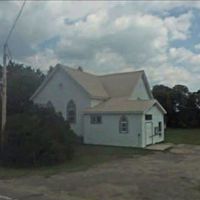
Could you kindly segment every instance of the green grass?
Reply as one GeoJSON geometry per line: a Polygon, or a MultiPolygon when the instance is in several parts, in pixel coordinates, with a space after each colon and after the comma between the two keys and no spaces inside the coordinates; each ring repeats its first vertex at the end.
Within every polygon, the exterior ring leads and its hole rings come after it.
{"type": "Polygon", "coordinates": [[[97,165],[103,163],[113,160],[121,159],[126,158],[130,158],[134,156],[142,155],[146,155],[147,154],[152,153],[152,151],[139,148],[128,148],[114,147],[106,146],[84,145],[77,145],[75,148],[75,154],[73,159],[62,164],[54,166],[36,168],[32,169],[28,168],[24,169],[20,169],[6,168],[0,167],[0,179],[6,179],[15,177],[26,176],[35,175],[39,175],[47,177],[57,173],[66,172],[81,171],[97,165]]]}
{"type": "Polygon", "coordinates": [[[200,145],[200,129],[167,129],[165,136],[165,142],[167,142],[177,144],[189,144],[200,145]]]}

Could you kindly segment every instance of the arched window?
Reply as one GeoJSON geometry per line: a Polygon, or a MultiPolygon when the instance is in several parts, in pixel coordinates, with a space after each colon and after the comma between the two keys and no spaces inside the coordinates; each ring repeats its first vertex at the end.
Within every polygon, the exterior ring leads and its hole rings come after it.
{"type": "Polygon", "coordinates": [[[128,133],[128,120],[126,116],[121,116],[119,123],[119,132],[122,133],[128,133]]]}
{"type": "Polygon", "coordinates": [[[76,106],[73,100],[70,100],[67,105],[67,119],[69,123],[76,123],[76,106]]]}

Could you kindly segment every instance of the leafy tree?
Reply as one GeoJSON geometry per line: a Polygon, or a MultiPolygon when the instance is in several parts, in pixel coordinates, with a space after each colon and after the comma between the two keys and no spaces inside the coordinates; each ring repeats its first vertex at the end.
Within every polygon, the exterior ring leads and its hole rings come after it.
{"type": "Polygon", "coordinates": [[[188,88],[186,86],[182,85],[176,85],[172,88],[167,87],[162,85],[157,85],[153,87],[153,91],[152,91],[154,96],[161,104],[166,110],[167,112],[167,125],[170,127],[181,127],[183,128],[200,127],[200,92],[190,92],[188,88]]]}
{"type": "Polygon", "coordinates": [[[159,100],[159,101],[166,110],[170,110],[171,108],[171,103],[170,94],[172,89],[166,86],[162,85],[155,85],[153,88],[152,92],[154,97],[159,100]]]}
{"type": "MultiPolygon", "coordinates": [[[[7,68],[7,109],[8,115],[17,113],[21,112],[22,109],[25,104],[28,103],[29,99],[34,92],[36,90],[43,80],[45,76],[40,70],[34,70],[30,67],[27,67],[21,64],[17,64],[12,62],[10,62],[7,68]]],[[[0,66],[1,71],[2,73],[2,66],[0,66]]]]}
{"type": "Polygon", "coordinates": [[[50,74],[54,69],[53,65],[52,67],[51,65],[48,70],[47,74],[50,74]]]}

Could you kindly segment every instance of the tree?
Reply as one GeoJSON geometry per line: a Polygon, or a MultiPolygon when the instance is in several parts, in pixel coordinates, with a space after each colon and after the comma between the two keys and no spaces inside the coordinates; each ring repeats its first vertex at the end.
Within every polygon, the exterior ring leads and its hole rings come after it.
{"type": "MultiPolygon", "coordinates": [[[[8,115],[18,113],[22,111],[24,104],[28,103],[29,99],[34,92],[39,86],[45,77],[45,76],[39,69],[35,70],[34,71],[31,67],[27,67],[21,64],[18,64],[11,62],[8,64],[7,71],[7,77],[8,81],[7,88],[7,97],[8,95],[7,102],[7,113],[8,115]]],[[[1,70],[2,73],[2,66],[0,66],[1,70]]]]}
{"type": "Polygon", "coordinates": [[[184,128],[191,127],[195,127],[199,126],[200,127],[200,92],[190,92],[188,88],[186,86],[182,85],[176,85],[172,88],[167,87],[163,85],[157,85],[153,87],[153,91],[152,91],[154,96],[161,104],[166,110],[167,112],[167,125],[170,127],[180,127],[184,128]]]}
{"type": "Polygon", "coordinates": [[[50,66],[47,73],[49,75],[54,69],[54,67],[52,66],[50,66]]]}

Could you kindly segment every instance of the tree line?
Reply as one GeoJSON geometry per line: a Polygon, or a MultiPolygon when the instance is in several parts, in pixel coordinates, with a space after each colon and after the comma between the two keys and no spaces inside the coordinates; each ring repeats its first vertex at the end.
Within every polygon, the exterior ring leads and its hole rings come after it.
{"type": "Polygon", "coordinates": [[[179,128],[195,128],[200,127],[200,90],[193,92],[189,91],[188,87],[184,85],[175,85],[175,86],[171,88],[164,85],[155,85],[152,90],[155,100],[156,98],[163,107],[164,107],[167,112],[166,118],[166,122],[168,127],[179,128]]]}

